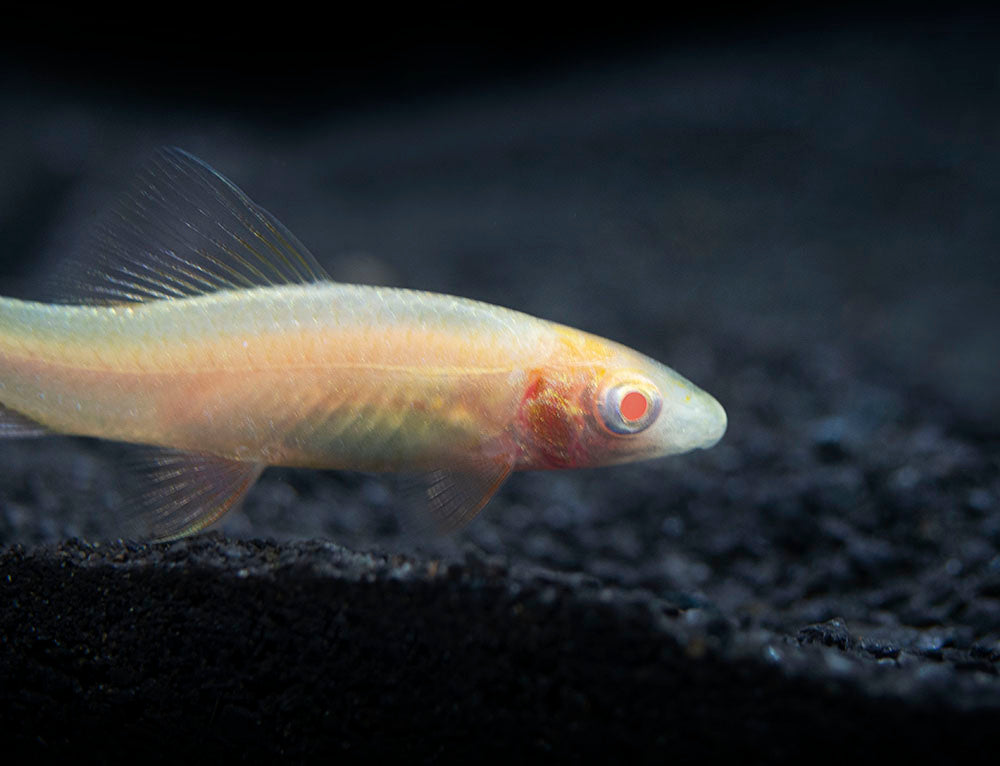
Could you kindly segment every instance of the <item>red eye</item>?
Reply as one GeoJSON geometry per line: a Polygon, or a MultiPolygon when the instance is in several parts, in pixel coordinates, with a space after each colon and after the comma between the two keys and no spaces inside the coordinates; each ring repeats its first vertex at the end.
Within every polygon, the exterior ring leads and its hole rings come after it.
{"type": "Polygon", "coordinates": [[[645,396],[639,391],[631,391],[622,398],[619,406],[619,410],[623,418],[627,421],[636,421],[643,417],[648,409],[648,402],[645,396]]]}
{"type": "Polygon", "coordinates": [[[606,428],[616,434],[627,435],[639,433],[647,428],[656,420],[662,404],[662,400],[654,385],[647,381],[627,380],[620,382],[621,378],[611,377],[599,390],[596,403],[598,412],[606,428]]]}

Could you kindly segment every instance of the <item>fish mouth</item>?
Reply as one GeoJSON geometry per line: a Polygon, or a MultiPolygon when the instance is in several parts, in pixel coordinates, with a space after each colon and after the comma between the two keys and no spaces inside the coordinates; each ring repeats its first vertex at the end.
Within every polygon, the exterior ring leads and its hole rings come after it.
{"type": "Polygon", "coordinates": [[[709,449],[719,442],[727,430],[728,422],[727,414],[719,402],[709,394],[699,389],[688,399],[673,409],[665,431],[666,447],[665,454],[675,454],[698,449],[709,449]]]}
{"type": "Polygon", "coordinates": [[[697,446],[702,449],[708,449],[716,445],[723,438],[728,426],[728,419],[726,411],[718,401],[706,392],[703,396],[705,400],[702,404],[704,429],[704,441],[697,446]]]}

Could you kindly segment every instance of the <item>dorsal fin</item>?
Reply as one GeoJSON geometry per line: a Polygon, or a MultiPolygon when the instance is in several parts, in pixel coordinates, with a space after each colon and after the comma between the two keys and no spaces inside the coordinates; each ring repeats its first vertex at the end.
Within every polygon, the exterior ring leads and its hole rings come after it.
{"type": "Polygon", "coordinates": [[[194,156],[178,148],[161,148],[142,166],[130,189],[97,225],[72,275],[64,274],[61,283],[68,286],[72,302],[103,303],[140,302],[186,297],[222,290],[329,280],[325,270],[293,234],[225,177],[194,156]]]}

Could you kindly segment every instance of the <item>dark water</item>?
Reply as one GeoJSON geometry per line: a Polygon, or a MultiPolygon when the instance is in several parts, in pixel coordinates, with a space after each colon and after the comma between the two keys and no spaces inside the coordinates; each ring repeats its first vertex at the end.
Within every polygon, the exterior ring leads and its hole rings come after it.
{"type": "Polygon", "coordinates": [[[443,76],[448,59],[413,84],[392,80],[390,63],[365,80],[373,90],[322,87],[325,78],[277,71],[257,89],[238,69],[217,68],[186,92],[187,69],[172,80],[161,60],[146,61],[152,85],[107,66],[72,78],[73,68],[13,66],[0,84],[3,138],[0,225],[4,293],[26,294],[75,244],[109,196],[126,185],[135,163],[158,144],[180,145],[215,165],[271,210],[340,275],[473,295],[613,336],[662,358],[718,391],[714,341],[722,333],[740,334],[753,344],[800,349],[821,343],[875,359],[886,375],[932,388],[969,421],[995,433],[1000,421],[1000,373],[994,357],[1000,321],[997,201],[999,104],[994,36],[970,23],[897,29],[884,24],[833,29],[788,28],[754,39],[701,36],[688,45],[674,37],[658,48],[643,37],[638,56],[622,45],[588,57],[587,38],[553,64],[537,60],[507,75],[486,66],[457,81],[443,76]]]}

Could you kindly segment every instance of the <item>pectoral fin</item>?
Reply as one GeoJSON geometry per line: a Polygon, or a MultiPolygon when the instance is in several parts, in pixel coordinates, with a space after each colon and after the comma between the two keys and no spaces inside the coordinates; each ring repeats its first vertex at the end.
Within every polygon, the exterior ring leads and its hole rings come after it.
{"type": "Polygon", "coordinates": [[[264,469],[262,464],[230,460],[210,455],[150,448],[144,451],[133,463],[141,482],[138,492],[126,505],[131,533],[139,538],[159,542],[180,538],[203,530],[240,503],[264,469]]]}
{"type": "Polygon", "coordinates": [[[426,474],[426,496],[429,510],[437,531],[444,533],[456,530],[470,522],[485,506],[512,472],[512,464],[506,461],[494,460],[482,460],[462,467],[436,470],[426,474]]]}

